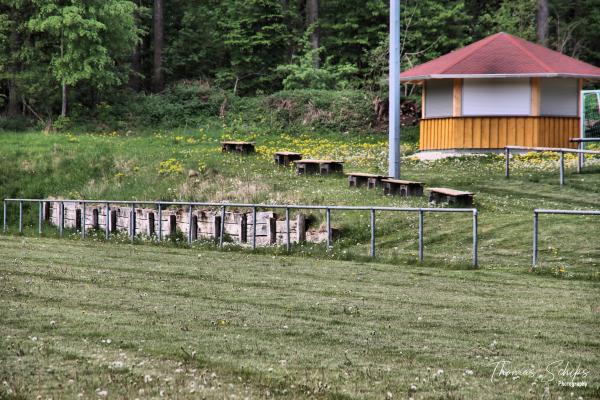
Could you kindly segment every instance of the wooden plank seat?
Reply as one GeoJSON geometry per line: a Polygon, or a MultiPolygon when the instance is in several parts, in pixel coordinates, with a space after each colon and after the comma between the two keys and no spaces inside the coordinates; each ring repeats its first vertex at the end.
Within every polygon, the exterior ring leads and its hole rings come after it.
{"type": "Polygon", "coordinates": [[[335,173],[339,173],[343,172],[343,161],[331,160],[323,160],[304,159],[300,160],[293,161],[296,165],[298,174],[316,174],[325,175],[335,173]]]}
{"type": "Polygon", "coordinates": [[[472,206],[473,202],[473,193],[446,188],[429,188],[429,201],[437,204],[440,203],[447,203],[451,205],[462,206],[472,206]]]}
{"type": "Polygon", "coordinates": [[[347,173],[346,174],[348,177],[349,187],[358,187],[366,185],[370,189],[382,186],[382,180],[389,177],[381,175],[367,173],[355,172],[347,173]]]}
{"type": "Polygon", "coordinates": [[[404,197],[413,196],[423,196],[423,186],[424,186],[422,182],[394,179],[382,179],[382,183],[385,195],[399,195],[404,197]]]}
{"type": "Polygon", "coordinates": [[[244,154],[255,153],[255,142],[228,141],[224,141],[220,143],[222,147],[222,152],[236,152],[244,154]]]}
{"type": "Polygon", "coordinates": [[[303,159],[302,158],[302,154],[300,153],[285,151],[279,151],[274,153],[274,159],[276,164],[284,166],[288,166],[289,165],[295,161],[303,159]]]}

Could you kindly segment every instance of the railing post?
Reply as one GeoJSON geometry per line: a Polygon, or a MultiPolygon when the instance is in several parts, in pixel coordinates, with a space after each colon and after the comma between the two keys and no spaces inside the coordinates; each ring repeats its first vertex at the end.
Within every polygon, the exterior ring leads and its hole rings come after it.
{"type": "Polygon", "coordinates": [[[478,267],[478,212],[475,208],[473,211],[473,258],[472,262],[474,267],[478,267]]]}
{"type": "Polygon", "coordinates": [[[189,225],[188,232],[188,244],[191,245],[192,243],[192,216],[193,218],[192,211],[192,204],[189,204],[189,217],[188,221],[189,225]]]}
{"type": "Polygon", "coordinates": [[[82,229],[81,234],[82,239],[85,239],[86,235],[86,223],[85,225],[86,217],[86,203],[84,202],[82,202],[82,208],[81,221],[81,225],[82,229]]]}
{"type": "Polygon", "coordinates": [[[64,213],[65,211],[64,206],[64,202],[60,202],[59,205],[59,212],[60,216],[59,221],[59,236],[61,237],[63,236],[64,228],[64,213]]]}
{"type": "Polygon", "coordinates": [[[291,239],[290,232],[290,216],[289,207],[285,207],[286,219],[286,250],[289,252],[291,250],[291,246],[290,239],[291,239]]]}
{"type": "Polygon", "coordinates": [[[563,186],[564,184],[564,152],[562,151],[560,151],[560,186],[563,186]]]}
{"type": "Polygon", "coordinates": [[[21,201],[19,201],[19,233],[22,233],[23,229],[23,202],[21,201]]]}
{"type": "Polygon", "coordinates": [[[375,256],[375,210],[372,208],[370,211],[371,231],[371,240],[370,255],[373,259],[375,256]]]}
{"type": "Polygon", "coordinates": [[[131,229],[130,233],[131,237],[131,242],[134,243],[136,232],[136,206],[135,204],[131,204],[130,225],[131,229]]]}
{"type": "Polygon", "coordinates": [[[419,210],[418,232],[418,243],[419,261],[422,262],[424,261],[424,253],[423,242],[424,214],[423,210],[419,210]]]}
{"type": "Polygon", "coordinates": [[[43,203],[44,202],[40,201],[38,203],[39,210],[38,215],[38,234],[41,235],[42,233],[43,214],[43,203]]]}
{"type": "Polygon", "coordinates": [[[583,142],[579,142],[578,145],[578,150],[580,151],[578,154],[577,169],[577,173],[581,173],[582,169],[582,157],[583,153],[581,151],[583,148],[583,142]]]}
{"type": "Polygon", "coordinates": [[[108,203],[106,203],[105,208],[105,239],[108,240],[110,236],[110,222],[111,224],[110,215],[110,204],[108,203]]]}
{"type": "Polygon", "coordinates": [[[538,262],[538,214],[537,210],[534,210],[533,234],[533,254],[532,265],[533,267],[537,266],[538,262]]]}
{"type": "Polygon", "coordinates": [[[327,240],[327,248],[328,250],[332,248],[332,241],[331,222],[331,211],[328,207],[326,210],[326,220],[327,240]]]}
{"type": "Polygon", "coordinates": [[[510,177],[510,150],[507,146],[507,148],[505,148],[505,158],[506,156],[505,165],[505,177],[508,178],[510,177]]]}
{"type": "Polygon", "coordinates": [[[4,200],[3,203],[3,232],[7,233],[7,207],[8,205],[6,200],[4,200]]]}
{"type": "Polygon", "coordinates": [[[162,207],[161,203],[158,203],[158,240],[159,242],[162,241],[162,207]]]}
{"type": "Polygon", "coordinates": [[[226,206],[222,206],[221,213],[220,230],[219,245],[222,249],[224,242],[224,234],[225,222],[226,210],[226,206]]]}
{"type": "Polygon", "coordinates": [[[256,234],[257,214],[257,209],[255,205],[253,208],[253,219],[252,238],[252,249],[255,250],[256,248],[256,234]]]}

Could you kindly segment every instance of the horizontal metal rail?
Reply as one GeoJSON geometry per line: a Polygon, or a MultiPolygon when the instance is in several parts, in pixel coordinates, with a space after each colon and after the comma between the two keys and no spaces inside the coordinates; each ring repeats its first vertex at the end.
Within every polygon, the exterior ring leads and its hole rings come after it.
{"type": "MultiPolygon", "coordinates": [[[[131,205],[133,211],[136,206],[151,205],[158,209],[159,215],[159,224],[158,239],[162,241],[162,213],[166,206],[187,206],[191,215],[193,207],[209,207],[220,208],[221,212],[219,235],[219,245],[223,247],[224,237],[224,221],[227,208],[244,208],[251,209],[253,214],[252,249],[256,249],[256,209],[283,209],[286,213],[286,249],[290,250],[291,245],[290,232],[290,210],[322,210],[326,211],[327,239],[327,245],[328,249],[332,247],[331,210],[358,211],[370,211],[371,236],[370,255],[375,258],[376,212],[406,212],[419,214],[419,260],[424,261],[423,230],[423,213],[471,213],[473,218],[472,231],[472,262],[473,266],[478,266],[478,211],[474,208],[421,208],[370,206],[311,205],[304,205],[296,204],[292,205],[270,204],[199,202],[173,201],[103,200],[63,199],[43,199],[9,198],[3,200],[3,230],[7,231],[7,207],[10,202],[19,204],[19,231],[22,232],[23,203],[38,203],[41,211],[44,203],[59,203],[59,226],[61,237],[64,227],[64,203],[71,203],[81,204],[84,211],[86,204],[94,204],[106,208],[105,228],[106,238],[109,238],[109,215],[111,205],[131,205]]],[[[136,228],[135,216],[130,221],[129,229],[132,242],[135,237],[136,228]]],[[[85,231],[85,210],[81,216],[81,226],[85,231]]],[[[191,230],[188,234],[188,242],[192,242],[191,230]]],[[[39,218],[39,231],[41,232],[42,218],[39,218]]]]}
{"type": "Polygon", "coordinates": [[[539,214],[556,215],[569,215],[592,216],[600,216],[600,210],[567,210],[545,209],[534,209],[533,232],[533,247],[532,264],[534,267],[537,266],[539,259],[539,248],[538,244],[539,228],[539,214]]]}
{"type": "MultiPolygon", "coordinates": [[[[570,138],[569,142],[578,143],[578,149],[580,150],[584,150],[585,143],[589,143],[600,142],[600,138],[570,138]]],[[[585,153],[581,153],[579,154],[578,165],[578,172],[580,172],[585,163],[585,153]]],[[[583,121],[582,119],[582,123],[583,125],[583,121]]]]}
{"type": "Polygon", "coordinates": [[[591,142],[600,142],[600,137],[591,137],[589,138],[570,138],[569,141],[574,143],[591,142]]]}
{"type": "Polygon", "coordinates": [[[517,150],[535,152],[556,152],[560,154],[559,164],[560,168],[559,169],[560,173],[559,177],[560,185],[563,186],[565,182],[565,176],[564,153],[575,153],[579,155],[579,158],[577,166],[577,172],[580,173],[584,162],[583,154],[593,154],[600,155],[600,151],[596,151],[579,149],[562,148],[540,147],[512,146],[505,146],[505,177],[510,178],[510,154],[511,150],[517,150]]]}

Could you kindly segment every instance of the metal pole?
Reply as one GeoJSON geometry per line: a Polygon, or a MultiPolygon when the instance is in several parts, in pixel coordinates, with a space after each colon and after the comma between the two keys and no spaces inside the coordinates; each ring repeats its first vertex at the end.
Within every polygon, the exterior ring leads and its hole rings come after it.
{"type": "Polygon", "coordinates": [[[371,242],[370,255],[371,257],[375,257],[375,210],[371,209],[370,213],[371,227],[371,242]]]}
{"type": "Polygon", "coordinates": [[[419,261],[422,262],[424,261],[423,236],[424,214],[423,210],[419,210],[419,219],[418,232],[419,236],[418,241],[419,261]]]}
{"type": "Polygon", "coordinates": [[[473,214],[473,266],[476,267],[478,266],[478,211],[474,209],[473,214]]]}
{"type": "MultiPolygon", "coordinates": [[[[578,155],[577,169],[577,173],[581,173],[582,169],[582,157],[583,153],[580,152],[578,155]]],[[[583,150],[583,142],[579,142],[578,145],[578,150],[583,150]]]]}
{"type": "Polygon", "coordinates": [[[224,206],[222,206],[221,215],[220,228],[220,232],[219,243],[220,247],[223,247],[224,239],[224,231],[225,223],[226,207],[224,206]]]}
{"type": "Polygon", "coordinates": [[[537,265],[538,261],[538,214],[537,210],[534,210],[534,214],[533,235],[533,257],[532,264],[534,268],[537,265]]]}
{"type": "Polygon", "coordinates": [[[560,186],[563,186],[564,184],[564,152],[562,151],[560,151],[560,186]]]}
{"type": "Polygon", "coordinates": [[[131,233],[130,231],[131,237],[131,242],[133,243],[135,238],[136,230],[136,223],[135,219],[136,215],[136,209],[135,204],[132,204],[131,207],[131,215],[130,219],[131,233]]]}
{"type": "Polygon", "coordinates": [[[23,203],[21,200],[19,203],[19,233],[22,233],[23,229],[23,203]]]}
{"type": "Polygon", "coordinates": [[[84,201],[82,204],[81,227],[82,227],[81,236],[84,240],[86,236],[86,223],[85,225],[86,217],[86,204],[84,201]]]}
{"type": "Polygon", "coordinates": [[[3,202],[3,232],[7,232],[7,202],[5,199],[3,202]]]}
{"type": "Polygon", "coordinates": [[[159,202],[158,204],[158,240],[159,242],[162,241],[162,206],[159,202]]]}
{"type": "Polygon", "coordinates": [[[400,162],[400,132],[401,128],[400,123],[400,48],[400,0],[390,0],[390,39],[389,62],[389,170],[388,174],[392,177],[398,179],[401,173],[400,162]]]}
{"type": "Polygon", "coordinates": [[[510,150],[511,149],[507,148],[505,150],[505,158],[506,156],[505,165],[505,177],[508,178],[510,177],[510,150]]]}
{"type": "Polygon", "coordinates": [[[189,219],[188,240],[188,244],[191,245],[192,241],[192,204],[190,204],[189,207],[189,219]]]}
{"type": "Polygon", "coordinates": [[[286,216],[286,250],[289,252],[291,250],[290,235],[290,216],[289,207],[287,207],[285,208],[286,216]]]}
{"type": "Polygon", "coordinates": [[[332,243],[331,224],[331,211],[328,207],[326,210],[326,220],[327,240],[327,248],[330,249],[332,248],[332,243]]]}
{"type": "Polygon", "coordinates": [[[108,203],[106,203],[105,208],[105,239],[107,239],[108,241],[110,234],[110,204],[108,203]]]}
{"type": "Polygon", "coordinates": [[[59,202],[60,206],[59,210],[60,210],[59,229],[59,234],[62,238],[64,230],[64,204],[63,202],[59,202]]]}
{"type": "Polygon", "coordinates": [[[257,209],[254,205],[253,210],[253,219],[252,238],[252,249],[255,250],[256,248],[256,233],[257,213],[257,209]]]}
{"type": "Polygon", "coordinates": [[[40,201],[38,203],[39,210],[38,215],[38,234],[40,235],[42,234],[42,230],[43,212],[43,203],[44,202],[40,201]]]}
{"type": "MultiPolygon", "coordinates": [[[[584,91],[580,92],[579,108],[580,130],[580,138],[585,138],[585,95],[584,91]]],[[[581,152],[580,162],[582,168],[585,163],[585,154],[581,152]]],[[[581,148],[582,149],[586,148],[583,142],[580,142],[581,148]]]]}

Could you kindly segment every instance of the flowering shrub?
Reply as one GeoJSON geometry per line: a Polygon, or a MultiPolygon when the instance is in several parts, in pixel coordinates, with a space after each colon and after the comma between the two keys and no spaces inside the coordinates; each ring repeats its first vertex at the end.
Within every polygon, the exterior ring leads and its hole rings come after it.
{"type": "Polygon", "coordinates": [[[159,163],[158,173],[162,175],[170,175],[181,174],[183,171],[183,166],[181,162],[173,158],[163,161],[159,163]]]}

